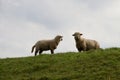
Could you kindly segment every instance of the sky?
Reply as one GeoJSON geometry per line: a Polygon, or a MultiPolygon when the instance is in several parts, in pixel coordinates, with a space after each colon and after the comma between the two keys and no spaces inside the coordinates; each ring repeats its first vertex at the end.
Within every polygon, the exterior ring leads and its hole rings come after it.
{"type": "MultiPolygon", "coordinates": [[[[31,53],[31,49],[32,47],[37,41],[45,39],[52,39],[57,35],[62,35],[63,37],[63,42],[62,40],[55,51],[55,53],[64,52],[68,52],[72,51],[77,52],[77,50],[75,46],[75,41],[72,35],[75,32],[79,32],[83,33],[83,37],[85,38],[97,40],[102,48],[119,47],[120,47],[120,0],[0,0],[0,58],[18,57],[33,56],[34,56],[34,53],[31,53]]],[[[50,51],[45,51],[47,52],[43,52],[43,54],[47,54],[46,53],[50,54],[50,51]]]]}

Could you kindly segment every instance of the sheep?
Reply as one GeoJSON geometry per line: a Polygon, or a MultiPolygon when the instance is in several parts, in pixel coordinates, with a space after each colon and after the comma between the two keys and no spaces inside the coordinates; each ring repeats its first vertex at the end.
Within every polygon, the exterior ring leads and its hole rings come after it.
{"type": "Polygon", "coordinates": [[[54,55],[54,51],[57,47],[60,41],[62,41],[63,36],[59,35],[57,35],[54,39],[48,40],[41,40],[36,42],[36,43],[32,48],[31,53],[33,53],[35,47],[35,57],[39,51],[39,55],[40,54],[44,51],[50,50],[52,55],[53,53],[54,55]]]}
{"type": "Polygon", "coordinates": [[[99,49],[100,47],[98,42],[94,40],[87,39],[80,37],[84,34],[77,32],[76,32],[71,36],[75,36],[74,37],[76,43],[76,47],[80,53],[82,51],[87,51],[93,49],[99,49]]]}

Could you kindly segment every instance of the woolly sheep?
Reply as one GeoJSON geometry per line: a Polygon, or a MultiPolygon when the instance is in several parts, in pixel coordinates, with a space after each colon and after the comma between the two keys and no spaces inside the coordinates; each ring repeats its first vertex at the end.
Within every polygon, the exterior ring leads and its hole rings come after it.
{"type": "Polygon", "coordinates": [[[54,39],[48,40],[41,40],[37,42],[36,43],[32,48],[31,54],[34,50],[35,47],[35,57],[39,51],[39,55],[40,54],[44,51],[50,50],[52,55],[53,53],[54,55],[54,51],[57,47],[60,41],[62,41],[62,37],[64,36],[57,35],[54,39]]]}
{"type": "Polygon", "coordinates": [[[100,48],[99,43],[97,41],[83,38],[81,36],[84,34],[77,32],[76,31],[73,35],[76,43],[76,47],[80,53],[82,51],[87,51],[92,49],[96,49],[100,48]]]}

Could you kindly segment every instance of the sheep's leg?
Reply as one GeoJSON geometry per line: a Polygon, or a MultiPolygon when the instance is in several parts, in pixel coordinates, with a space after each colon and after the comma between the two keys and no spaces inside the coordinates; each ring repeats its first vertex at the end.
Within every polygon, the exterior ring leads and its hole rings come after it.
{"type": "Polygon", "coordinates": [[[80,52],[83,50],[78,50],[80,52]]]}
{"type": "Polygon", "coordinates": [[[87,49],[85,48],[83,48],[83,51],[87,51],[87,49]]]}
{"type": "Polygon", "coordinates": [[[54,50],[51,50],[51,54],[54,54],[54,50]]]}
{"type": "Polygon", "coordinates": [[[85,44],[83,47],[83,51],[87,51],[87,46],[85,44]]]}
{"type": "Polygon", "coordinates": [[[78,50],[80,53],[82,51],[79,47],[78,50]]]}
{"type": "Polygon", "coordinates": [[[35,50],[35,57],[37,55],[38,51],[39,50],[35,50]]]}
{"type": "Polygon", "coordinates": [[[39,53],[39,55],[44,51],[40,50],[39,53]]]}

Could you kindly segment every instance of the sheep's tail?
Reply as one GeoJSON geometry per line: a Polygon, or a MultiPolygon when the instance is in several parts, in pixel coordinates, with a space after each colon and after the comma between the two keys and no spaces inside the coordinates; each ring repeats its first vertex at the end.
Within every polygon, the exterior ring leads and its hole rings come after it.
{"type": "Polygon", "coordinates": [[[35,46],[35,44],[32,48],[31,53],[33,53],[35,46]]]}

